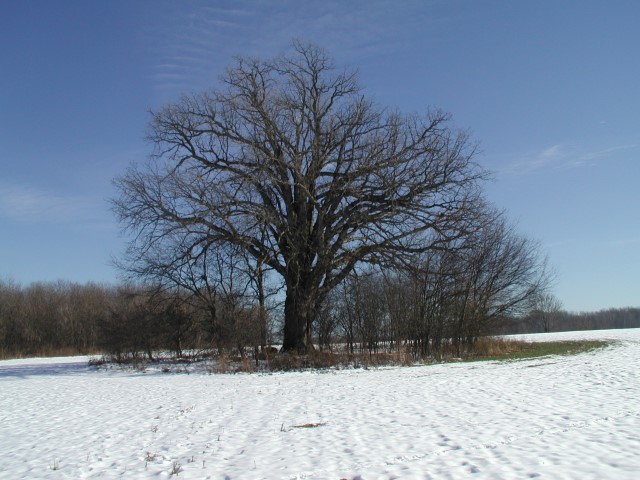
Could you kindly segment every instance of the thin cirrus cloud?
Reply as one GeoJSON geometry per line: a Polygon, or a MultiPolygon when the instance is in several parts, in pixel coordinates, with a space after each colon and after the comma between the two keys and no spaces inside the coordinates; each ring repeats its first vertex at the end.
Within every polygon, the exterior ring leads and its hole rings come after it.
{"type": "Polygon", "coordinates": [[[175,11],[170,21],[161,18],[162,28],[150,28],[149,46],[157,61],[152,68],[151,80],[156,91],[173,96],[178,94],[209,87],[235,55],[270,57],[287,50],[293,38],[318,43],[332,54],[337,54],[336,59],[350,64],[370,56],[379,56],[382,51],[391,49],[399,42],[405,41],[404,37],[422,29],[427,20],[420,2],[415,3],[406,18],[411,18],[407,32],[394,31],[388,27],[390,18],[399,15],[396,6],[384,0],[358,2],[363,8],[344,9],[338,1],[319,2],[302,6],[297,2],[285,0],[261,5],[258,9],[255,3],[238,1],[234,9],[217,8],[203,2],[196,11],[175,11]],[[350,31],[348,38],[344,38],[344,31],[350,31]],[[345,41],[350,45],[345,49],[345,41]]]}
{"type": "Polygon", "coordinates": [[[525,175],[544,168],[552,167],[556,167],[565,161],[568,156],[566,149],[562,144],[557,144],[546,148],[542,151],[532,155],[528,155],[506,166],[502,173],[514,175],[525,175]]]}
{"type": "Polygon", "coordinates": [[[80,196],[64,195],[26,185],[12,185],[2,184],[0,188],[0,217],[7,219],[28,223],[70,223],[89,218],[90,213],[95,209],[97,202],[92,199],[80,196]]]}
{"type": "Polygon", "coordinates": [[[635,246],[639,244],[640,244],[640,237],[629,237],[631,238],[627,238],[612,240],[609,243],[609,245],[619,247],[628,247],[635,246]]]}
{"type": "Polygon", "coordinates": [[[600,150],[589,152],[584,153],[575,159],[573,165],[576,166],[580,166],[588,164],[590,162],[595,162],[603,160],[610,157],[612,155],[621,151],[630,150],[635,148],[638,146],[635,144],[627,144],[625,145],[615,146],[607,148],[600,150]]]}
{"type": "Polygon", "coordinates": [[[630,150],[636,148],[637,144],[629,144],[616,146],[590,151],[582,151],[577,148],[568,146],[561,144],[556,144],[544,149],[536,154],[525,156],[519,160],[511,163],[502,169],[501,173],[509,175],[525,175],[545,169],[564,170],[589,166],[605,160],[625,150],[630,150]]]}
{"type": "Polygon", "coordinates": [[[222,9],[202,8],[197,15],[185,11],[177,12],[171,22],[160,22],[171,27],[162,29],[154,28],[149,40],[150,50],[158,60],[152,68],[150,79],[155,89],[163,94],[184,93],[195,88],[201,88],[203,82],[210,81],[210,76],[214,68],[216,55],[225,54],[229,48],[230,32],[240,27],[232,18],[245,15],[243,11],[230,11],[222,9]]]}

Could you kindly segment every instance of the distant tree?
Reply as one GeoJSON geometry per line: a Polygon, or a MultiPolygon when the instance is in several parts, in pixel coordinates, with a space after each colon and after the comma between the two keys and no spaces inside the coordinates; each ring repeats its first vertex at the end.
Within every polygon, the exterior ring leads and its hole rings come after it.
{"type": "Polygon", "coordinates": [[[26,346],[27,342],[25,337],[26,333],[26,323],[24,313],[24,296],[21,286],[12,281],[4,281],[0,280],[0,358],[11,356],[23,352],[26,346]]]}
{"type": "MultiPolygon", "coordinates": [[[[393,289],[402,291],[402,303],[391,310],[391,319],[403,319],[402,324],[396,327],[400,332],[399,342],[402,338],[408,340],[414,357],[441,356],[443,347],[456,335],[453,325],[453,306],[457,304],[460,294],[456,273],[461,269],[455,265],[461,260],[461,251],[454,255],[454,247],[427,252],[419,257],[414,264],[406,267],[400,271],[403,275],[394,279],[396,285],[393,289]],[[403,312],[404,318],[396,312],[403,312]]],[[[392,288],[393,282],[387,288],[392,288]]]]}
{"type": "Polygon", "coordinates": [[[405,115],[380,108],[364,96],[354,73],[338,71],[326,53],[318,47],[293,43],[294,54],[270,60],[240,59],[222,79],[226,88],[186,97],[153,113],[150,137],[156,147],[154,158],[148,165],[134,167],[115,181],[120,196],[114,201],[115,211],[123,225],[135,233],[130,252],[144,252],[179,234],[186,249],[203,251],[229,244],[242,250],[258,264],[272,269],[281,277],[285,290],[283,349],[304,352],[311,347],[312,324],[328,294],[361,263],[376,263],[386,258],[409,261],[406,256],[431,249],[430,234],[437,231],[439,240],[464,235],[468,217],[479,199],[478,181],[485,175],[472,160],[475,150],[466,133],[451,129],[448,115],[434,109],[423,116],[405,115]]]}
{"type": "Polygon", "coordinates": [[[533,309],[530,314],[536,323],[543,332],[549,332],[553,329],[554,324],[562,309],[562,303],[557,297],[550,293],[544,291],[533,298],[533,309]]]}
{"type": "Polygon", "coordinates": [[[480,336],[490,331],[494,323],[506,316],[525,312],[530,301],[548,288],[550,277],[545,258],[540,254],[540,248],[538,243],[524,236],[517,234],[506,218],[503,213],[489,210],[480,220],[480,228],[466,240],[470,247],[461,249],[462,255],[456,269],[460,300],[456,306],[458,321],[458,334],[470,345],[480,336]]]}
{"type": "Polygon", "coordinates": [[[108,307],[109,313],[106,319],[100,326],[100,347],[119,361],[127,359],[138,363],[145,353],[150,361],[154,359],[154,349],[162,345],[163,321],[163,316],[158,303],[149,301],[149,294],[145,289],[128,285],[120,288],[108,307]]]}
{"type": "Polygon", "coordinates": [[[541,255],[538,243],[515,232],[503,213],[488,207],[475,219],[475,225],[465,237],[449,244],[444,248],[427,252],[394,275],[386,275],[387,312],[392,323],[389,328],[397,337],[396,343],[404,338],[409,342],[415,356],[440,355],[447,344],[451,344],[458,355],[472,348],[479,336],[490,334],[505,317],[525,313],[533,298],[548,287],[549,275],[545,258],[541,255]]]}
{"type": "Polygon", "coordinates": [[[333,302],[331,298],[327,298],[323,306],[318,313],[315,324],[315,329],[320,350],[326,349],[331,350],[335,332],[338,326],[338,312],[337,305],[333,302]]]}

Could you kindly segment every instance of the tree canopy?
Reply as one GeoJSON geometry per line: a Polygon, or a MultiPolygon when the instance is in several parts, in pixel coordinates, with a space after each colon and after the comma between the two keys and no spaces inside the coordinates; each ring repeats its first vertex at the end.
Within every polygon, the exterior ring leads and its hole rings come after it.
{"type": "Polygon", "coordinates": [[[466,236],[483,204],[479,182],[485,174],[474,160],[475,146],[466,132],[452,128],[449,115],[437,109],[428,109],[424,115],[402,113],[378,106],[364,94],[355,73],[338,68],[322,48],[295,42],[290,53],[269,60],[241,58],[227,71],[218,89],[184,97],[153,112],[149,137],[155,148],[149,163],[134,166],[115,181],[120,196],[114,201],[115,211],[124,226],[136,234],[129,247],[130,262],[148,262],[150,257],[167,266],[199,261],[210,252],[231,246],[242,251],[254,265],[264,265],[278,274],[285,289],[283,349],[304,352],[310,345],[311,326],[329,292],[362,263],[411,262],[412,257],[466,236]]]}

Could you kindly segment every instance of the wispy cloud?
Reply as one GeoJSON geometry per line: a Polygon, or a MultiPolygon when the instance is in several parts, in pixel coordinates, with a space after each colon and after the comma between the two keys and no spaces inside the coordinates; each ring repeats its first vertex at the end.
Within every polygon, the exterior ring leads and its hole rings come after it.
{"type": "Polygon", "coordinates": [[[638,145],[634,144],[629,144],[625,145],[615,146],[598,150],[583,153],[573,160],[571,165],[577,167],[586,165],[590,163],[594,163],[603,160],[605,160],[618,152],[637,148],[638,145]]]}
{"type": "Polygon", "coordinates": [[[400,11],[395,2],[387,0],[362,0],[351,2],[346,7],[344,2],[337,0],[302,3],[295,0],[259,3],[240,0],[234,2],[233,8],[220,8],[203,1],[196,0],[169,13],[171,18],[161,17],[149,31],[150,48],[158,60],[152,71],[152,80],[156,89],[164,95],[174,97],[178,94],[209,87],[229,63],[234,55],[270,57],[286,50],[292,38],[318,43],[329,51],[340,62],[359,65],[368,57],[377,57],[382,53],[412,41],[410,36],[425,29],[432,22],[437,21],[425,6],[425,1],[406,2],[400,11]],[[395,20],[402,21],[403,29],[389,28],[395,20]]]}
{"type": "Polygon", "coordinates": [[[0,217],[6,218],[27,223],[70,223],[89,218],[90,213],[95,209],[98,203],[93,199],[80,196],[73,196],[39,189],[35,187],[26,185],[14,185],[0,184],[0,217]]]}
{"type": "Polygon", "coordinates": [[[562,170],[592,166],[599,162],[604,161],[610,158],[614,155],[622,151],[637,148],[637,144],[628,144],[604,148],[590,151],[576,147],[563,144],[555,144],[535,153],[524,155],[519,159],[507,165],[499,173],[510,175],[525,175],[545,169],[562,170]]]}
{"type": "Polygon", "coordinates": [[[521,158],[509,164],[503,169],[501,173],[507,174],[524,175],[551,166],[557,166],[564,161],[567,157],[566,147],[561,144],[557,144],[546,148],[539,152],[522,156],[521,158]]]}
{"type": "Polygon", "coordinates": [[[253,15],[251,9],[243,9],[240,1],[240,8],[230,10],[211,6],[200,2],[190,3],[190,8],[185,8],[183,4],[180,9],[169,9],[154,25],[150,26],[149,47],[152,54],[158,59],[151,72],[151,80],[156,90],[163,96],[173,97],[178,94],[203,88],[205,82],[211,82],[211,76],[222,59],[227,59],[232,55],[231,48],[235,45],[231,38],[237,38],[243,23],[250,22],[253,15]]]}
{"type": "Polygon", "coordinates": [[[625,238],[613,240],[612,239],[609,243],[610,246],[621,247],[636,246],[634,245],[640,244],[640,237],[632,237],[630,238],[625,238]]]}

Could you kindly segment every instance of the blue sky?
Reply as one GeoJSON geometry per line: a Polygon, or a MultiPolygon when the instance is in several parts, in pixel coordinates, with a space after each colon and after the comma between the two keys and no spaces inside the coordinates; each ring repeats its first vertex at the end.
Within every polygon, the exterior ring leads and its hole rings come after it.
{"type": "Polygon", "coordinates": [[[144,160],[152,148],[144,140],[149,110],[177,98],[181,94],[214,86],[235,55],[273,56],[285,51],[293,37],[324,46],[339,64],[357,67],[367,94],[380,103],[406,111],[423,112],[429,106],[438,106],[451,113],[457,126],[468,129],[480,144],[479,162],[494,173],[486,188],[489,199],[508,211],[522,233],[539,240],[557,274],[555,292],[568,310],[580,311],[640,305],[640,30],[640,3],[635,1],[479,1],[473,0],[391,1],[197,1],[120,0],[104,1],[27,1],[0,2],[0,277],[23,283],[56,280],[115,282],[118,276],[109,259],[122,253],[126,242],[107,202],[115,194],[110,181],[132,162],[144,160]]]}

